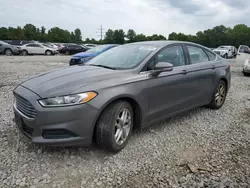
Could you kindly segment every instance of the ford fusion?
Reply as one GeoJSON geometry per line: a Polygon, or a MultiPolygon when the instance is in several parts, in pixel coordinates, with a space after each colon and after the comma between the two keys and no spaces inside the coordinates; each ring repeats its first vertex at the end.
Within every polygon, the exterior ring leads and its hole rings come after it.
{"type": "Polygon", "coordinates": [[[86,65],[65,67],[42,74],[23,82],[14,89],[15,102],[14,107],[15,121],[20,130],[34,143],[55,146],[86,146],[94,142],[104,149],[110,151],[117,152],[123,149],[127,144],[133,129],[140,129],[177,114],[205,105],[213,109],[219,109],[224,104],[231,80],[231,71],[228,62],[207,48],[194,43],[171,41],[149,41],[122,45],[111,49],[90,60],[86,65]]]}

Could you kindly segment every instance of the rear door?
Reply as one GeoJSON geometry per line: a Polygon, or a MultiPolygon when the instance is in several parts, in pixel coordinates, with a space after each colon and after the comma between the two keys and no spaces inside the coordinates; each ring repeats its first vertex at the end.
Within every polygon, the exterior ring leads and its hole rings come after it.
{"type": "Polygon", "coordinates": [[[250,58],[250,51],[248,46],[244,45],[240,45],[240,46],[237,53],[236,59],[236,63],[243,66],[245,61],[250,58]]]}
{"type": "Polygon", "coordinates": [[[189,87],[187,90],[188,101],[187,101],[186,105],[203,105],[209,103],[211,99],[213,91],[214,91],[214,85],[216,73],[216,68],[215,63],[216,55],[210,51],[206,50],[199,46],[188,44],[186,44],[185,47],[186,52],[188,56],[188,60],[189,64],[187,67],[185,77],[186,75],[186,80],[189,80],[189,87]],[[207,54],[210,53],[210,56],[207,54]]]}

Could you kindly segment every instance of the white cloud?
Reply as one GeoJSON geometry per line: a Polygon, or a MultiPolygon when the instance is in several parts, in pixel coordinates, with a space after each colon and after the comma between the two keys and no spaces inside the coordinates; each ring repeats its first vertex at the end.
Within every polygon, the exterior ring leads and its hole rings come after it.
{"type": "Polygon", "coordinates": [[[222,25],[231,26],[240,23],[250,24],[250,19],[248,15],[250,4],[249,5],[242,0],[232,1],[234,0],[184,0],[180,1],[174,0],[93,0],[86,1],[74,0],[69,1],[65,0],[31,0],[27,1],[15,0],[0,0],[0,16],[1,14],[0,26],[22,26],[27,23],[31,23],[37,26],[44,26],[47,28],[58,26],[72,31],[76,28],[80,28],[84,37],[97,38],[97,28],[102,24],[105,29],[123,29],[126,31],[131,28],[138,33],[143,33],[147,35],[155,34],[161,34],[166,36],[173,31],[176,32],[182,32],[188,34],[193,34],[200,30],[211,28],[217,25],[222,25]]]}

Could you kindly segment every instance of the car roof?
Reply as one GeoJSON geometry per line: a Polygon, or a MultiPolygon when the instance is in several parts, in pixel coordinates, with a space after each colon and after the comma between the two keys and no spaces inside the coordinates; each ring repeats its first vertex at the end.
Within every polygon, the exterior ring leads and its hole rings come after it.
{"type": "Polygon", "coordinates": [[[199,44],[185,41],[181,41],[169,40],[160,40],[156,41],[146,41],[131,43],[125,45],[134,44],[148,45],[152,45],[158,47],[163,47],[167,45],[179,43],[192,44],[200,46],[199,44]]]}

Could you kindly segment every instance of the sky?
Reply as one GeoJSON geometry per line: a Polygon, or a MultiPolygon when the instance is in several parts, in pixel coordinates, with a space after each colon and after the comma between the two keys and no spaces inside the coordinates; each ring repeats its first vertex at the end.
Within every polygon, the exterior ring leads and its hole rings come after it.
{"type": "Polygon", "coordinates": [[[0,0],[0,27],[9,27],[23,26],[28,22],[38,27],[45,26],[47,29],[55,26],[72,31],[77,28],[81,29],[83,38],[92,38],[99,39],[98,28],[102,25],[105,33],[108,29],[123,29],[125,32],[129,29],[134,29],[137,34],[142,33],[146,35],[161,34],[167,37],[170,32],[181,32],[187,34],[194,34],[199,31],[211,28],[222,24],[228,27],[232,27],[237,24],[241,23],[250,25],[250,3],[246,0],[0,0]]]}

